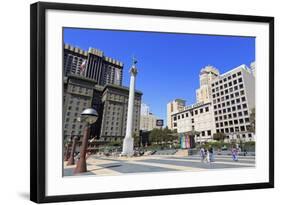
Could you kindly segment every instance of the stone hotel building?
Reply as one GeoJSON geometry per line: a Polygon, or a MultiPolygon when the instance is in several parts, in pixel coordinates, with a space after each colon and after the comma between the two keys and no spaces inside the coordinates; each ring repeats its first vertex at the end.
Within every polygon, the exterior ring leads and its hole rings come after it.
{"type": "MultiPolygon", "coordinates": [[[[63,108],[64,113],[63,118],[63,131],[64,139],[68,139],[78,135],[80,138],[83,134],[83,130],[85,125],[77,120],[83,110],[90,107],[96,109],[99,115],[97,122],[93,125],[91,133],[92,137],[96,137],[100,142],[120,141],[125,137],[127,116],[127,112],[129,92],[129,88],[122,85],[122,81],[123,63],[105,55],[101,50],[91,48],[87,51],[83,51],[82,49],[69,45],[65,44],[63,48],[64,50],[64,85],[63,108]]],[[[134,119],[133,129],[136,134],[139,134],[140,126],[140,113],[142,92],[135,90],[134,119]]]]}

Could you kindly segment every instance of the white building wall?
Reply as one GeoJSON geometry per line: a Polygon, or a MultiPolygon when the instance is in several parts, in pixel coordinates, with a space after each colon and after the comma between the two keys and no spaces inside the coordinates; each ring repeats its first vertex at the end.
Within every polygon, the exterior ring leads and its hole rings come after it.
{"type": "Polygon", "coordinates": [[[176,128],[178,133],[186,133],[186,132],[194,130],[195,131],[200,132],[200,135],[196,136],[195,140],[198,141],[208,141],[212,139],[213,133],[215,133],[215,126],[213,114],[213,110],[210,102],[206,104],[200,104],[200,106],[188,107],[183,111],[173,115],[172,117],[173,119],[173,123],[176,123],[174,127],[176,128]]]}
{"type": "Polygon", "coordinates": [[[250,110],[255,107],[255,78],[253,74],[244,70],[241,71],[243,71],[242,74],[244,81],[246,95],[247,103],[249,107],[250,110]]]}
{"type": "Polygon", "coordinates": [[[222,132],[226,134],[229,138],[229,140],[235,139],[240,139],[244,141],[250,141],[254,140],[254,135],[247,130],[249,123],[250,109],[254,106],[255,102],[255,80],[249,68],[245,65],[241,65],[223,74],[217,79],[212,82],[212,93],[214,112],[215,122],[216,128],[216,132],[222,132]]]}
{"type": "Polygon", "coordinates": [[[171,116],[173,115],[171,114],[177,113],[181,111],[185,108],[185,105],[186,101],[181,99],[177,99],[173,101],[172,101],[167,104],[167,125],[169,129],[176,129],[173,126],[173,122],[171,116]]]}

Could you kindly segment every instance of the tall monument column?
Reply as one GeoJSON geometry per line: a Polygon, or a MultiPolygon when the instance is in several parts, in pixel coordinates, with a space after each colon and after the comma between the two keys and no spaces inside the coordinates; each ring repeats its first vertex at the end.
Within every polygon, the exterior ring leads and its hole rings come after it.
{"type": "Polygon", "coordinates": [[[128,103],[127,121],[126,128],[126,134],[123,143],[122,155],[125,156],[132,156],[134,153],[133,148],[134,144],[133,133],[133,123],[134,109],[135,83],[137,72],[136,64],[137,62],[135,58],[133,58],[133,64],[130,70],[131,77],[130,78],[129,98],[128,103]]]}

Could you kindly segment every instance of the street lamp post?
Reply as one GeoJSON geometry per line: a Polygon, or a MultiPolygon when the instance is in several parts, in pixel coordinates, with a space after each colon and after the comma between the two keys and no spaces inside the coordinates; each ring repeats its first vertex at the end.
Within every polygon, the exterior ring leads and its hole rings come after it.
{"type": "Polygon", "coordinates": [[[77,165],[74,171],[74,174],[78,173],[87,172],[86,161],[86,155],[88,143],[88,137],[89,139],[91,125],[95,123],[98,117],[98,114],[96,110],[92,108],[87,108],[81,113],[81,117],[78,120],[82,122],[86,122],[87,123],[84,129],[84,133],[80,150],[80,157],[77,163],[77,165]]]}
{"type": "Polygon", "coordinates": [[[76,145],[77,139],[78,139],[75,135],[72,140],[72,146],[70,155],[68,160],[67,165],[74,165],[75,164],[74,160],[74,156],[76,145]]]}

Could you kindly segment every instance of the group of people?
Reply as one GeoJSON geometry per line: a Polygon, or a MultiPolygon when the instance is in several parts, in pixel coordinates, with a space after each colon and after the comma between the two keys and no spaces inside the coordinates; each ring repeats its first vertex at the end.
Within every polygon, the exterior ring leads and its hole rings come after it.
{"type": "Polygon", "coordinates": [[[212,147],[210,146],[208,149],[201,147],[200,152],[201,162],[205,162],[206,161],[208,163],[210,163],[214,161],[214,152],[212,147]]]}
{"type": "MultiPolygon", "coordinates": [[[[212,147],[210,146],[208,149],[203,147],[200,148],[200,154],[201,162],[205,162],[209,163],[214,162],[214,151],[212,147]]],[[[234,147],[233,147],[231,151],[232,159],[234,161],[238,161],[238,155],[239,151],[238,148],[234,147]]]]}

